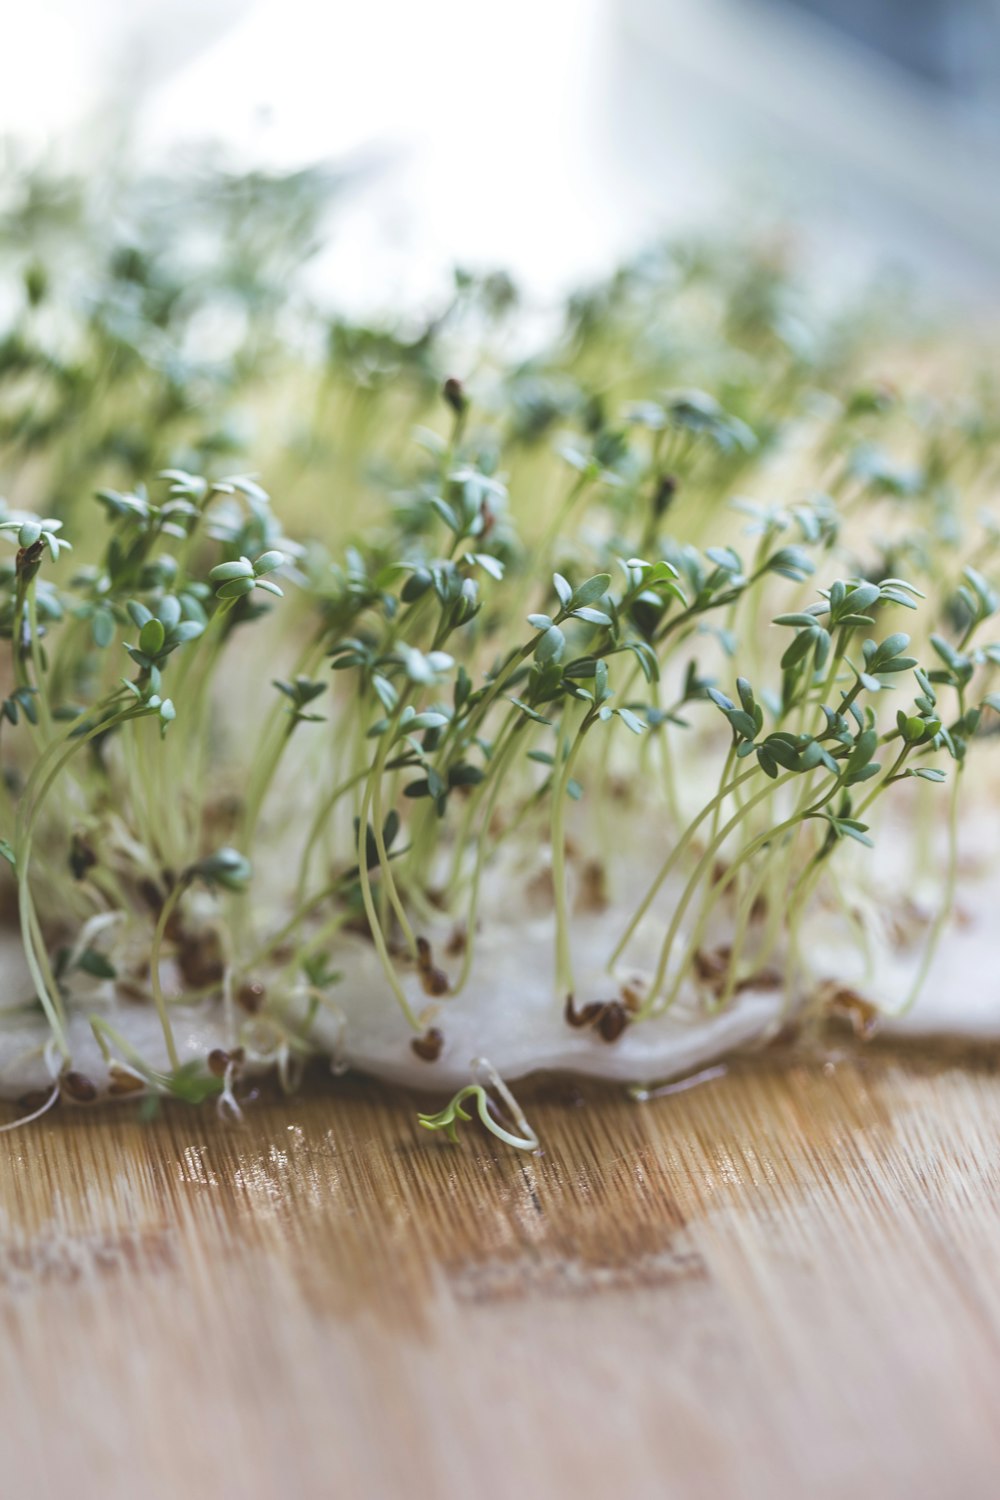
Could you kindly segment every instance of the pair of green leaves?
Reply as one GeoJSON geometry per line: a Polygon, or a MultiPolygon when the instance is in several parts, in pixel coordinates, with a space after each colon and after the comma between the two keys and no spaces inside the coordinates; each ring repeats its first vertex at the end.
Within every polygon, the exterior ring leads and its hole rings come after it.
{"type": "Polygon", "coordinates": [[[293,723],[306,722],[324,722],[324,716],[306,712],[307,707],[326,691],[326,685],[299,675],[293,681],[281,680],[274,680],[272,685],[290,701],[290,707],[286,710],[292,717],[293,723]]]}
{"type": "Polygon", "coordinates": [[[543,613],[534,613],[528,616],[528,622],[539,634],[533,649],[534,659],[541,665],[560,662],[565,652],[566,640],[561,624],[571,618],[597,626],[610,627],[613,623],[612,617],[606,610],[596,608],[597,603],[603,600],[611,583],[611,574],[603,573],[592,576],[575,589],[562,574],[554,573],[553,586],[561,607],[555,618],[543,613]]]}
{"type": "Polygon", "coordinates": [[[71,544],[59,536],[62,526],[62,521],[52,518],[42,518],[32,515],[24,515],[0,521],[0,532],[8,532],[16,534],[17,545],[22,552],[28,552],[40,543],[47,548],[53,561],[57,561],[62,551],[71,550],[71,544]]]}
{"type": "Polygon", "coordinates": [[[209,580],[216,584],[216,597],[222,600],[235,600],[248,594],[256,588],[280,597],[283,592],[279,585],[267,576],[285,564],[287,560],[283,552],[277,549],[269,549],[261,554],[252,562],[246,556],[216,565],[209,573],[209,580]]]}
{"type": "Polygon", "coordinates": [[[158,602],[156,613],[139,601],[129,601],[126,607],[132,621],[139,631],[138,643],[134,645],[126,644],[125,648],[131,658],[142,671],[147,673],[154,669],[161,669],[168,656],[180,646],[199,637],[206,628],[200,620],[184,618],[184,605],[176,595],[166,595],[158,602]]]}
{"type": "Polygon", "coordinates": [[[247,889],[252,878],[252,867],[250,862],[242,853],[230,846],[225,846],[194,863],[184,872],[184,879],[190,881],[197,879],[210,887],[220,887],[231,892],[242,893],[247,889]]]}

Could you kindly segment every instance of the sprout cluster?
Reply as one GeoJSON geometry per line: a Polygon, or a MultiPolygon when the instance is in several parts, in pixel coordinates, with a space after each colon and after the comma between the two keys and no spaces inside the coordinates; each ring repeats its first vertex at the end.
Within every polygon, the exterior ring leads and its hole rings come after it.
{"type": "MultiPolygon", "coordinates": [[[[553,346],[511,365],[501,353],[517,300],[507,279],[457,276],[452,297],[419,333],[350,325],[292,297],[267,284],[250,316],[267,351],[271,385],[262,395],[251,363],[232,355],[228,384],[215,372],[206,401],[221,423],[251,399],[262,405],[260,452],[288,522],[252,475],[219,476],[218,446],[193,427],[203,372],[162,362],[184,339],[170,244],[161,254],[116,252],[76,358],[102,368],[109,340],[124,338],[130,382],[105,381],[85,411],[74,378],[57,381],[47,430],[26,414],[0,430],[0,465],[17,500],[0,521],[16,552],[0,570],[0,634],[7,652],[0,723],[0,826],[31,983],[63,1078],[74,1072],[69,1013],[83,1006],[114,1076],[160,1093],[234,1100],[242,1061],[257,1047],[287,1080],[317,1050],[316,1018],[337,1014],[344,953],[369,944],[382,974],[372,1006],[393,1005],[429,1075],[448,1035],[448,1008],[475,990],[483,926],[502,919],[490,878],[545,870],[553,1011],[604,1047],[683,1002],[704,1014],[726,1009],[747,985],[776,984],[803,1005],[837,977],[813,971],[801,935],[816,903],[845,904],[842,869],[865,892],[864,858],[896,804],[939,887],[911,1000],[950,921],[959,869],[959,809],[971,747],[996,727],[998,524],[991,510],[1000,429],[991,392],[905,396],[864,374],[872,312],[830,328],[773,259],[688,243],[643,258],[570,304],[553,346]],[[582,891],[590,880],[596,904],[621,915],[600,997],[576,960],[582,891]],[[186,997],[224,1007],[230,1042],[224,1058],[182,1056],[171,1012],[186,997]],[[154,1067],[128,1040],[128,1006],[155,1006],[170,1067],[154,1067]],[[21,510],[20,464],[37,447],[36,503],[58,520],[21,510]],[[654,964],[639,972],[631,957],[640,931],[656,933],[654,964]],[[319,357],[289,326],[324,330],[319,357]],[[449,956],[431,947],[443,921],[455,932],[449,956]],[[135,456],[161,464],[147,490],[135,456]],[[946,841],[924,836],[944,817],[946,841]]],[[[61,300],[59,256],[24,266],[25,304],[0,363],[12,410],[43,357],[42,303],[61,300]]],[[[422,1124],[452,1133],[468,1098],[503,1139],[480,1083],[422,1124]]]]}

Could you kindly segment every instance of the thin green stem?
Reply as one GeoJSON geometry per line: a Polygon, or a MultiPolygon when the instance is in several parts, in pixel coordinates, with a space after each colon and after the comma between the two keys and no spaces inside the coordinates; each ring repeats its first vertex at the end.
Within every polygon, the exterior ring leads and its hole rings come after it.
{"type": "Polygon", "coordinates": [[[755,765],[723,787],[700,811],[687,827],[664,861],[638,906],[634,911],[608,962],[609,973],[613,970],[649,909],[662,886],[692,842],[699,827],[714,811],[717,805],[732,793],[743,783],[757,774],[758,769],[755,765]]]}
{"type": "Polygon", "coordinates": [[[152,995],[158,1014],[172,1071],[176,1072],[180,1065],[179,1057],[160,978],[160,955],[165,932],[170,919],[189,883],[185,878],[181,876],[164,901],[155,927],[150,953],[150,978],[152,995]]]}

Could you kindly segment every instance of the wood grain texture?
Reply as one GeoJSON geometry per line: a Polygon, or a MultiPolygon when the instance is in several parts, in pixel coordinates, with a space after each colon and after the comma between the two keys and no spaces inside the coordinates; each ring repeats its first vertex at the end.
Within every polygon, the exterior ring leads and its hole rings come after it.
{"type": "Polygon", "coordinates": [[[211,1113],[174,1109],[147,1126],[128,1108],[59,1115],[5,1138],[0,1163],[0,1436],[3,1495],[105,1497],[446,1496],[908,1497],[995,1496],[1000,1454],[995,1408],[1000,1384],[1000,1078],[985,1059],[952,1064],[869,1053],[826,1069],[794,1063],[740,1069],[705,1087],[639,1106],[614,1093],[554,1086],[530,1099],[545,1154],[525,1159],[472,1129],[457,1150],[417,1131],[413,1101],[349,1081],[288,1101],[258,1102],[240,1128],[221,1126],[211,1113]]]}

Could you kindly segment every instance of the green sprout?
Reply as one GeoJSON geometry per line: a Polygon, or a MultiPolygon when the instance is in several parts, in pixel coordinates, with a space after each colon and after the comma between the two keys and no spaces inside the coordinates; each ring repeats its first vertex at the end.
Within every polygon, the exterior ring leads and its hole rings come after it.
{"type": "Polygon", "coordinates": [[[515,1121],[521,1133],[517,1134],[509,1130],[500,1122],[484,1085],[477,1082],[471,1083],[458,1090],[446,1106],[437,1113],[418,1113],[418,1121],[423,1128],[433,1132],[442,1130],[451,1144],[458,1144],[458,1123],[471,1121],[472,1115],[462,1107],[465,1100],[474,1099],[479,1120],[488,1131],[506,1144],[518,1150],[535,1151],[539,1144],[538,1137],[528,1124],[516,1102],[491,1068],[491,1080],[499,1089],[515,1116],[515,1121]]]}
{"type": "Polygon", "coordinates": [[[244,597],[256,588],[280,597],[283,591],[273,580],[265,576],[282,566],[286,560],[280,551],[273,549],[263,553],[252,562],[244,555],[235,561],[218,564],[209,573],[209,580],[217,585],[216,598],[228,601],[244,597]]]}

